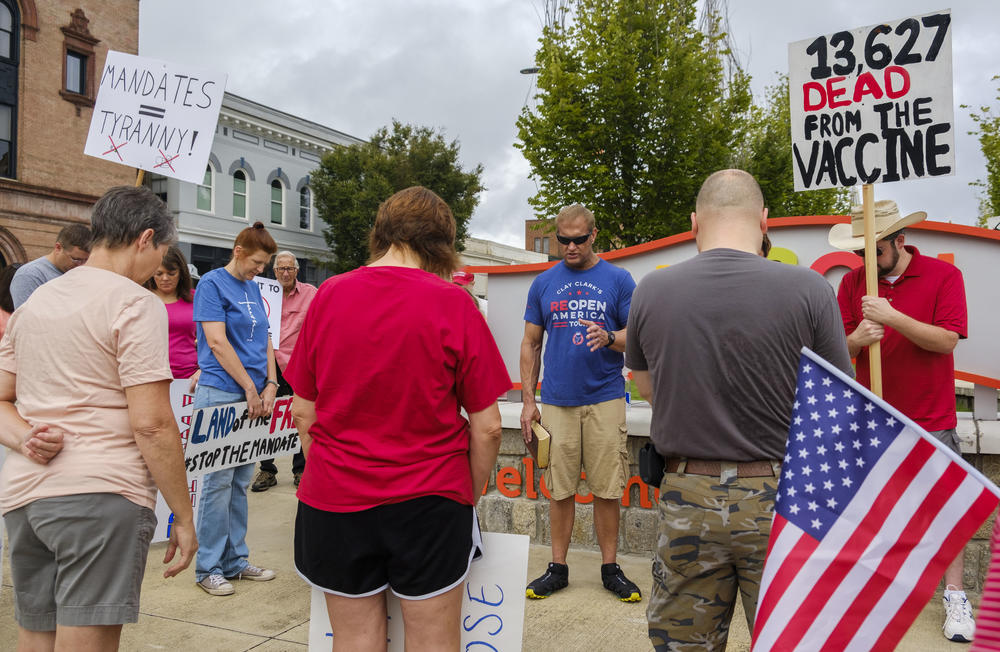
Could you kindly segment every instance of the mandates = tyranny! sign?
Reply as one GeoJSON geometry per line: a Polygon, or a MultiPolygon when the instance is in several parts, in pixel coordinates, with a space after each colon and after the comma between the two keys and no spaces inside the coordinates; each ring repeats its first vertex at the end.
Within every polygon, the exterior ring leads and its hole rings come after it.
{"type": "Polygon", "coordinates": [[[789,45],[789,90],[795,191],[886,182],[954,174],[955,159],[952,78],[951,13],[946,10],[799,41],[789,45]]]}

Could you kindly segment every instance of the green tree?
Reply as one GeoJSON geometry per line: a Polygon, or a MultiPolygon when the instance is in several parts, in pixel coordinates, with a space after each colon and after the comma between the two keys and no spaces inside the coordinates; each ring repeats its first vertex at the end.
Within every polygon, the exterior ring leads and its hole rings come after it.
{"type": "Polygon", "coordinates": [[[737,160],[737,165],[754,175],[761,187],[771,217],[810,215],[845,214],[850,210],[849,191],[845,188],[835,188],[796,192],[794,185],[790,122],[789,91],[787,76],[783,76],[777,84],[767,89],[764,106],[756,105],[751,109],[746,139],[737,160]]]}
{"type": "Polygon", "coordinates": [[[391,131],[386,127],[380,128],[368,142],[335,149],[324,157],[311,179],[318,215],[329,225],[323,233],[335,259],[331,267],[337,273],[347,272],[364,264],[368,257],[368,239],[379,204],[394,193],[414,185],[421,185],[434,191],[451,207],[457,226],[456,244],[459,250],[464,249],[468,221],[479,201],[479,193],[484,190],[481,180],[483,169],[481,164],[468,171],[462,169],[459,160],[459,145],[457,140],[446,142],[442,134],[429,128],[403,124],[394,120],[391,131]]]}
{"type": "Polygon", "coordinates": [[[730,166],[750,101],[748,78],[737,69],[727,82],[725,37],[716,18],[709,17],[710,30],[698,30],[696,0],[577,0],[572,19],[545,26],[535,60],[538,68],[536,106],[524,108],[517,121],[519,143],[540,189],[529,201],[539,218],[551,218],[566,203],[581,202],[594,211],[599,229],[599,247],[632,245],[686,230],[699,186],[709,173],[730,166]]]}
{"type": "MultiPolygon", "coordinates": [[[[986,160],[986,180],[980,179],[969,184],[983,189],[980,198],[980,211],[979,222],[980,226],[986,226],[986,218],[1000,215],[1000,115],[993,114],[990,107],[980,107],[979,113],[970,113],[971,117],[977,125],[977,130],[969,133],[978,136],[982,152],[986,160]]],[[[993,82],[1000,81],[1000,75],[992,77],[993,82]]],[[[1000,101],[1000,93],[996,99],[1000,101]]]]}

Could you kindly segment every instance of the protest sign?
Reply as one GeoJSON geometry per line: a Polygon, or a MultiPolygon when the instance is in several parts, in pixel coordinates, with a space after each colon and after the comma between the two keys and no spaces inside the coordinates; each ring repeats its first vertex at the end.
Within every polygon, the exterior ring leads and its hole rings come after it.
{"type": "MultiPolygon", "coordinates": [[[[525,597],[524,583],[527,572],[529,536],[495,533],[482,533],[484,552],[483,558],[473,562],[463,589],[461,646],[463,650],[477,649],[498,652],[519,652],[522,648],[525,597]]],[[[311,600],[309,646],[310,652],[329,652],[332,648],[332,632],[323,592],[313,587],[311,600]]],[[[404,652],[403,620],[399,599],[389,590],[387,594],[388,625],[387,630],[387,652],[404,652]]]]}
{"type": "Polygon", "coordinates": [[[952,78],[951,13],[947,10],[799,41],[789,45],[789,91],[795,191],[876,183],[954,174],[955,159],[952,78]]]}
{"type": "MultiPolygon", "coordinates": [[[[170,401],[180,434],[182,448],[185,448],[188,440],[191,416],[193,411],[192,407],[194,396],[188,392],[191,382],[187,379],[172,381],[170,388],[170,401]]],[[[155,513],[158,522],[151,542],[165,541],[169,538],[173,515],[159,491],[156,500],[155,513]]],[[[201,487],[200,479],[194,479],[188,478],[188,482],[194,517],[196,523],[201,487]]]]}
{"type": "Polygon", "coordinates": [[[298,433],[291,416],[292,396],[277,397],[271,415],[249,419],[246,401],[200,409],[193,412],[185,453],[185,463],[189,480],[198,476],[223,469],[252,463],[264,459],[284,457],[298,452],[300,448],[298,433]]]}
{"type": "Polygon", "coordinates": [[[194,183],[203,182],[227,80],[227,75],[109,50],[100,78],[100,83],[84,153],[91,156],[194,183]]]}
{"type": "Polygon", "coordinates": [[[277,280],[258,276],[253,279],[259,286],[269,324],[273,349],[278,350],[280,341],[281,316],[283,300],[283,288],[277,280]]]}

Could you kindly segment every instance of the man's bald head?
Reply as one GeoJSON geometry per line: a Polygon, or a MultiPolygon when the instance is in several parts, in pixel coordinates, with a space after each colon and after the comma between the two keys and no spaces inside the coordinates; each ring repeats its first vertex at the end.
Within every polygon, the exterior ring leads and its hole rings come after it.
{"type": "Polygon", "coordinates": [[[740,169],[729,169],[716,172],[709,176],[702,185],[696,200],[696,211],[692,215],[692,227],[700,252],[715,248],[729,248],[755,253],[759,251],[763,234],[767,229],[766,219],[767,213],[760,187],[752,175],[740,169]]]}
{"type": "Polygon", "coordinates": [[[764,207],[763,195],[757,182],[752,175],[740,169],[729,169],[715,172],[706,179],[699,191],[696,203],[696,212],[702,220],[718,215],[744,216],[758,220],[764,207]]]}

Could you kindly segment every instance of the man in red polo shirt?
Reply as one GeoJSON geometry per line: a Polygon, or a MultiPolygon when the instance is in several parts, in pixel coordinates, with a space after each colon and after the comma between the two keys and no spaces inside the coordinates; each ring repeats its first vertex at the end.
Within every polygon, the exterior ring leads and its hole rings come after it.
{"type": "MultiPolygon", "coordinates": [[[[283,290],[279,347],[274,350],[277,367],[278,396],[292,395],[292,389],[282,374],[288,364],[310,305],[318,290],[315,286],[298,280],[299,262],[291,251],[282,251],[275,255],[273,267],[275,275],[283,290]]],[[[265,491],[276,484],[277,467],[272,459],[261,460],[259,473],[250,487],[253,492],[265,491]]],[[[301,451],[293,455],[293,482],[296,487],[300,484],[305,465],[305,454],[301,451]]]]}
{"type": "MultiPolygon", "coordinates": [[[[857,380],[870,387],[868,346],[877,341],[881,342],[883,398],[960,455],[956,424],[953,351],[959,340],[967,338],[967,312],[963,278],[959,269],[952,264],[920,254],[916,247],[905,244],[904,228],[925,219],[927,214],[921,211],[902,218],[894,201],[878,201],[875,207],[875,221],[878,275],[878,297],[866,295],[864,266],[856,268],[844,276],[839,289],[838,298],[851,356],[857,358],[857,380]]],[[[956,642],[971,642],[975,627],[971,609],[963,590],[963,553],[945,571],[944,607],[946,614],[943,628],[945,637],[956,642]]],[[[853,224],[839,224],[831,229],[829,240],[835,248],[852,250],[863,255],[863,237],[855,237],[853,224]]],[[[852,211],[852,222],[862,220],[859,206],[852,211]]]]}

